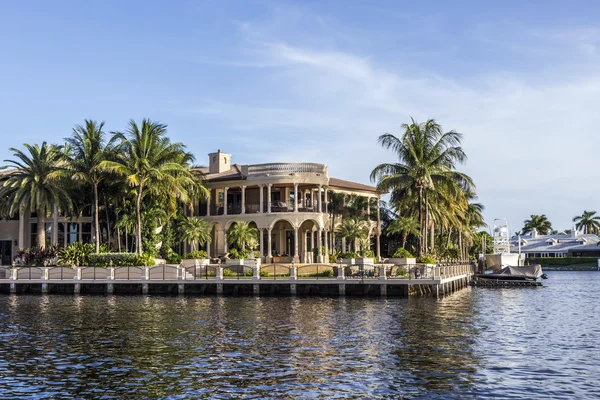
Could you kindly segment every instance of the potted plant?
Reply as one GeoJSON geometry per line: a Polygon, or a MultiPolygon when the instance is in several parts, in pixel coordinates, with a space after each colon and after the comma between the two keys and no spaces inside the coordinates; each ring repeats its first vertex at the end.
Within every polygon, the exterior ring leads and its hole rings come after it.
{"type": "Polygon", "coordinates": [[[407,250],[401,247],[393,254],[393,256],[387,260],[392,263],[396,265],[414,265],[416,262],[416,258],[407,250]]]}

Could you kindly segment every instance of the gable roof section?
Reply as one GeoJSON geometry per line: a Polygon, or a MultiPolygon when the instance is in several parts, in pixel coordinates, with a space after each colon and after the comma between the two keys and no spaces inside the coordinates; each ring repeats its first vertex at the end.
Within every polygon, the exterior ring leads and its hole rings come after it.
{"type": "Polygon", "coordinates": [[[208,174],[205,175],[208,182],[215,182],[237,180],[246,180],[241,171],[241,168],[239,164],[233,164],[229,170],[220,173],[208,174]]]}
{"type": "Polygon", "coordinates": [[[334,189],[336,188],[348,190],[353,190],[369,192],[376,194],[380,194],[376,187],[368,185],[353,182],[339,179],[335,178],[329,178],[329,187],[334,189]]]}

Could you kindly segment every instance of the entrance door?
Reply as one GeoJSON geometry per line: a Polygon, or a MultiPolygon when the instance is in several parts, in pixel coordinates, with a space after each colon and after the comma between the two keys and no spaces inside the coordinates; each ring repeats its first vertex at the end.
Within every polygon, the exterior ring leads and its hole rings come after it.
{"type": "Polygon", "coordinates": [[[12,263],[12,241],[10,240],[3,240],[1,241],[0,242],[0,265],[11,265],[12,263]]]}

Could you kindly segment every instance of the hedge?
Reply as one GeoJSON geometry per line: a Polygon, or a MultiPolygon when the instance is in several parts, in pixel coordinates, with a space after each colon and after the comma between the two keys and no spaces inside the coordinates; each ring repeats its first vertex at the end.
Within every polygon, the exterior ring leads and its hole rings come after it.
{"type": "Polygon", "coordinates": [[[154,259],[146,255],[140,256],[134,253],[101,253],[99,254],[93,254],[89,255],[89,266],[104,267],[110,266],[110,262],[112,259],[112,266],[118,267],[121,266],[150,266],[154,265],[154,259]]]}
{"type": "Polygon", "coordinates": [[[544,257],[540,258],[527,258],[526,261],[530,264],[535,264],[546,265],[550,266],[553,265],[562,266],[571,265],[590,264],[597,265],[597,261],[599,257],[544,257]]]}

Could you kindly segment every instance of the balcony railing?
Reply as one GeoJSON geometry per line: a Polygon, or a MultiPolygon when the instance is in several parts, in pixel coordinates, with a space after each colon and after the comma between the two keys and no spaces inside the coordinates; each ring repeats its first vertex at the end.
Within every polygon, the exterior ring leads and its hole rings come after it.
{"type": "Polygon", "coordinates": [[[315,163],[266,163],[268,164],[247,165],[247,169],[244,173],[249,176],[255,175],[278,174],[303,173],[322,174],[327,175],[327,166],[315,163]]]}
{"type": "MultiPolygon", "coordinates": [[[[290,213],[295,212],[294,204],[291,204],[275,201],[271,203],[271,213],[290,213]]],[[[245,214],[255,214],[260,213],[260,204],[254,203],[247,203],[245,207],[245,214]]],[[[315,213],[319,212],[318,205],[310,206],[305,206],[299,205],[298,212],[303,213],[315,213]]],[[[235,205],[229,204],[227,208],[227,215],[237,215],[241,214],[241,205],[239,204],[235,205]]],[[[224,206],[210,205],[210,215],[215,216],[224,215],[224,206]]],[[[206,207],[199,209],[199,216],[206,216],[206,207]]],[[[264,202],[262,213],[268,213],[268,204],[264,202]]],[[[326,205],[322,203],[322,212],[326,212],[326,205]]]]}

